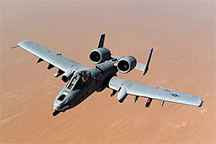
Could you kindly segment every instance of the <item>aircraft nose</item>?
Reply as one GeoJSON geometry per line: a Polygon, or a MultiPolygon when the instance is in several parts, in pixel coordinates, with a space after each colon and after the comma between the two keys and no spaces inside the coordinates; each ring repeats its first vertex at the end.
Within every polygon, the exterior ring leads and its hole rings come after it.
{"type": "Polygon", "coordinates": [[[59,111],[60,111],[60,106],[56,103],[54,101],[53,108],[54,110],[59,111]]]}

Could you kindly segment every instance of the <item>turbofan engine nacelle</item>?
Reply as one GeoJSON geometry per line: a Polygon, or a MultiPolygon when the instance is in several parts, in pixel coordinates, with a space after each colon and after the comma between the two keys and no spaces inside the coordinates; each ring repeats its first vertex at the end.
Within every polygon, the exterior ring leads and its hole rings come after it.
{"type": "Polygon", "coordinates": [[[93,50],[92,50],[89,55],[89,57],[90,61],[94,64],[98,64],[110,59],[111,59],[111,54],[109,50],[110,49],[104,48],[98,48],[93,50]]]}
{"type": "Polygon", "coordinates": [[[118,61],[117,66],[118,71],[120,71],[122,73],[127,73],[131,71],[133,69],[134,69],[137,63],[136,59],[132,56],[126,56],[122,58],[118,61]]]}

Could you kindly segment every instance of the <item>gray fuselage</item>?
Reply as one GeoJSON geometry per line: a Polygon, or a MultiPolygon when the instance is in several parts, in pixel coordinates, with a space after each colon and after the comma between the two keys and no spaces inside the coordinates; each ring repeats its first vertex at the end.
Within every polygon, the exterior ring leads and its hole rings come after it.
{"type": "Polygon", "coordinates": [[[117,69],[114,65],[115,62],[111,60],[109,61],[107,61],[90,69],[86,70],[84,70],[84,72],[89,72],[89,77],[86,81],[82,81],[82,83],[80,87],[76,89],[76,85],[78,85],[79,81],[79,80],[74,80],[74,86],[71,86],[70,88],[70,83],[73,83],[73,78],[75,79],[75,77],[79,77],[80,73],[83,72],[83,71],[77,71],[72,77],[68,84],[60,91],[55,100],[53,105],[53,109],[57,111],[64,111],[70,108],[72,108],[78,105],[94,92],[97,91],[101,91],[105,88],[106,88],[110,79],[115,75],[116,75],[117,69]],[[62,99],[60,98],[62,95],[62,99]]]}

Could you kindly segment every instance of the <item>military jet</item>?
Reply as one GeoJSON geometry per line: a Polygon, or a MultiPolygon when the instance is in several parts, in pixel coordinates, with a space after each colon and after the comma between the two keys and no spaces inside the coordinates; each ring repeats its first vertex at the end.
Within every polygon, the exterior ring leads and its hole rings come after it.
{"type": "Polygon", "coordinates": [[[61,53],[56,52],[50,49],[38,44],[30,41],[22,41],[16,46],[11,48],[20,47],[37,56],[38,57],[37,63],[44,61],[49,62],[47,69],[51,69],[55,67],[59,69],[54,76],[58,77],[62,74],[62,81],[67,83],[63,88],[58,94],[55,99],[53,105],[54,113],[53,111],[53,116],[55,116],[61,112],[64,112],[69,109],[75,107],[96,91],[100,92],[107,88],[112,90],[111,96],[114,96],[118,91],[117,99],[121,104],[128,95],[134,96],[134,103],[141,97],[148,98],[145,106],[149,107],[153,99],[161,100],[161,108],[164,103],[164,101],[177,103],[194,106],[201,107],[203,102],[201,98],[197,96],[192,95],[165,88],[159,87],[153,87],[137,83],[121,78],[117,76],[117,72],[125,74],[135,69],[142,71],[144,76],[148,71],[153,49],[151,49],[146,65],[137,62],[136,58],[132,56],[118,56],[111,54],[110,50],[104,47],[105,34],[102,34],[99,41],[98,47],[90,52],[89,57],[90,61],[96,66],[92,68],[80,64],[62,56],[61,53]]]}

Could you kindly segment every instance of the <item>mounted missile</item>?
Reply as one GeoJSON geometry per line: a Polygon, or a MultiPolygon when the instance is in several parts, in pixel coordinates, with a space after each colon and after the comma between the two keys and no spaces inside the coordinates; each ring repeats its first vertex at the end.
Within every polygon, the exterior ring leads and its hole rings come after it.
{"type": "Polygon", "coordinates": [[[161,108],[164,104],[164,101],[163,99],[160,105],[161,108]]]}
{"type": "Polygon", "coordinates": [[[148,107],[150,106],[152,99],[153,98],[149,98],[146,103],[145,107],[149,108],[148,107]]]}
{"type": "Polygon", "coordinates": [[[138,101],[139,96],[135,96],[134,99],[133,103],[136,103],[137,99],[138,101]]]}

